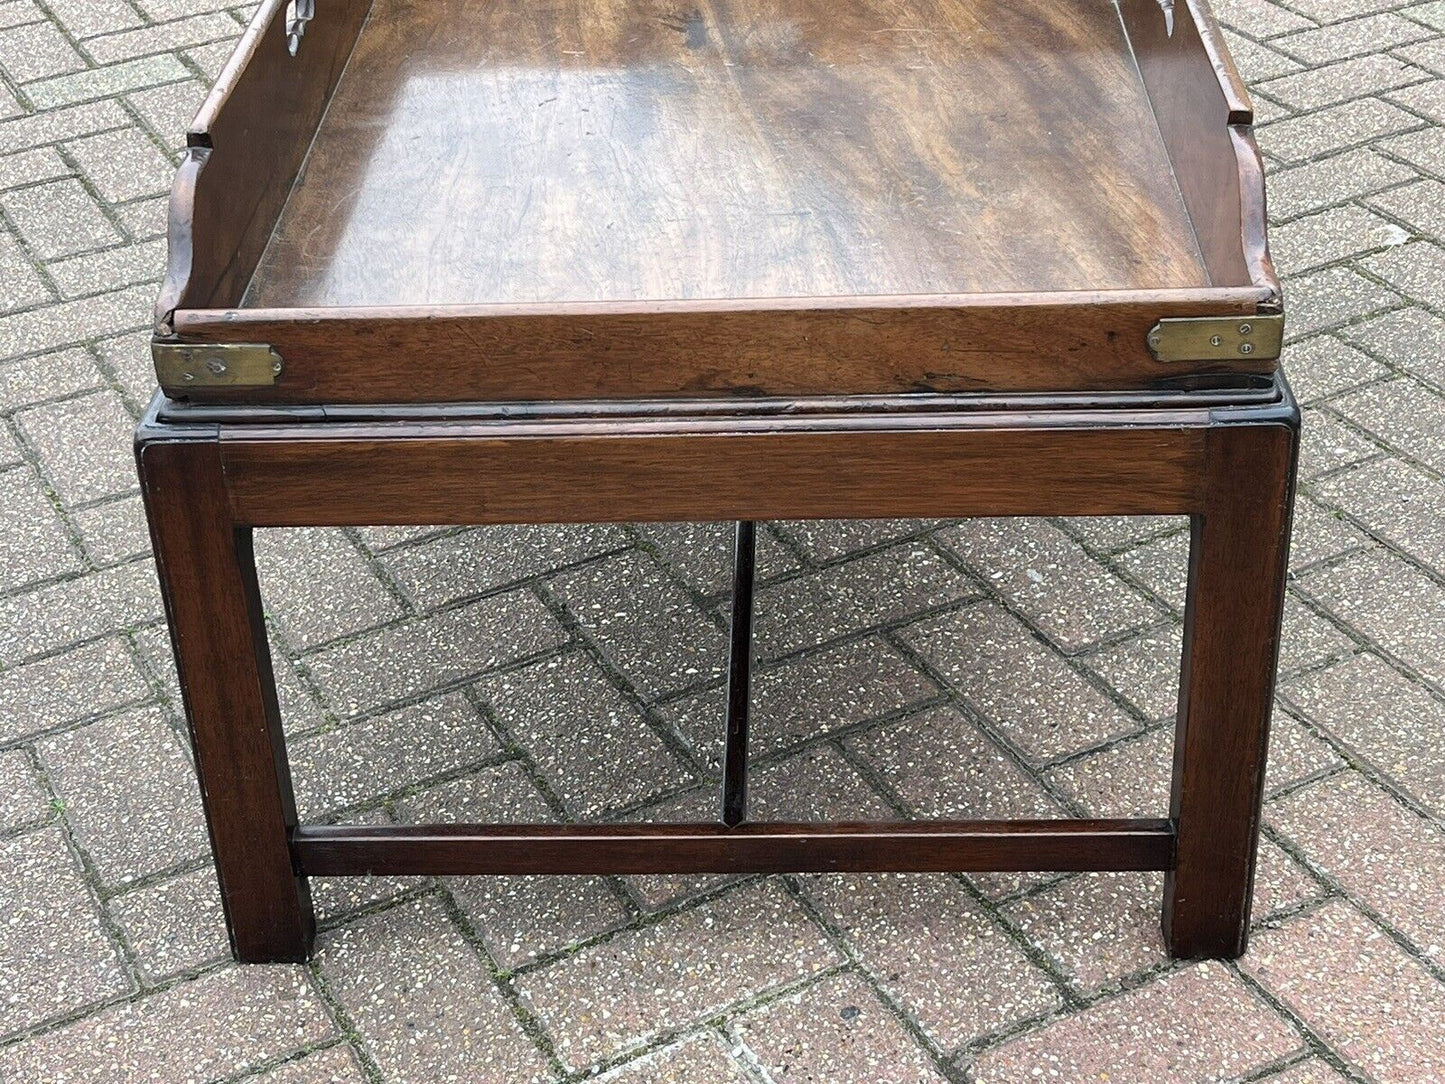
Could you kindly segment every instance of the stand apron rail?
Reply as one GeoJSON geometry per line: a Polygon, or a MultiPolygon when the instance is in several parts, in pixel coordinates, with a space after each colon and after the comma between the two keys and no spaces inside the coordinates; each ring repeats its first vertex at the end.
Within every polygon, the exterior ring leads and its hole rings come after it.
{"type": "Polygon", "coordinates": [[[362,411],[345,420],[272,411],[183,408],[158,396],[137,434],[137,455],[234,953],[244,961],[304,960],[311,952],[314,924],[307,886],[308,875],[1060,870],[1164,870],[1163,926],[1174,956],[1237,957],[1245,946],[1282,601],[1299,416],[1286,386],[1277,381],[1273,394],[1230,405],[1206,393],[1107,400],[1018,402],[824,400],[785,409],[767,402],[689,409],[687,404],[557,404],[538,408],[362,411]],[[315,826],[298,825],[250,544],[252,527],[454,523],[485,524],[729,519],[738,523],[720,818],[712,824],[315,826]],[[1167,819],[798,824],[747,821],[747,758],[755,522],[768,519],[1108,515],[1190,515],[1192,532],[1173,790],[1167,819]]]}

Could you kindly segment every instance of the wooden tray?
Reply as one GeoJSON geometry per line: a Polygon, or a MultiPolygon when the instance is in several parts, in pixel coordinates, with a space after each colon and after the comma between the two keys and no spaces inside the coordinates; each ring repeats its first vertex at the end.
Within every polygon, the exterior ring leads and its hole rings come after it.
{"type": "Polygon", "coordinates": [[[1280,290],[1266,251],[1263,179],[1248,100],[1203,0],[998,0],[458,0],[323,0],[291,56],[286,0],[266,0],[195,122],[172,197],[169,268],[156,316],[157,371],[166,394],[199,402],[333,404],[1130,390],[1256,384],[1275,370],[1282,319],[1280,290]]]}

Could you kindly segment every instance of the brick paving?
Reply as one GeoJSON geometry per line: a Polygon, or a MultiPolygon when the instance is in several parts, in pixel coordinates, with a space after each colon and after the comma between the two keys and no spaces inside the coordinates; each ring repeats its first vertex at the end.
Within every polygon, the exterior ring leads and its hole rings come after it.
{"type": "MultiPolygon", "coordinates": [[[[0,0],[0,977],[0,1080],[331,1081],[902,1082],[1268,1080],[1281,1084],[1445,1079],[1445,162],[1445,5],[1439,0],[1226,0],[1218,11],[1263,120],[1276,250],[1289,291],[1288,371],[1307,410],[1302,482],[1252,950],[1237,964],[1172,965],[1160,949],[1157,875],[388,879],[315,882],[323,930],[313,965],[241,969],[229,961],[131,462],[130,427],[151,392],[145,330],[163,255],[164,198],[184,127],[250,11],[215,0],[0,0]]],[[[676,818],[709,810],[718,771],[728,558],[725,525],[270,532],[257,540],[301,809],[321,820],[676,818]]],[[[760,540],[757,802],[776,816],[1162,815],[1167,789],[1186,540],[1180,520],[1132,519],[766,525],[760,540]]]]}

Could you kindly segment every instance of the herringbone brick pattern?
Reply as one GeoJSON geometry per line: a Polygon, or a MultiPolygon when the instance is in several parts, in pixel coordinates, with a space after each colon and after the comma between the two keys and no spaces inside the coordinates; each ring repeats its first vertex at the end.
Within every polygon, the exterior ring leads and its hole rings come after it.
{"type": "MultiPolygon", "coordinates": [[[[1437,1081],[1445,1078],[1445,215],[1445,3],[1386,0],[1231,0],[1220,7],[1237,61],[1255,88],[1271,175],[1274,247],[1291,295],[1288,371],[1306,407],[1305,451],[1253,949],[1239,964],[1171,965],[1156,934],[1159,879],[1136,875],[418,880],[316,883],[324,930],[313,966],[242,969],[229,963],[129,451],[130,427],[152,388],[145,329],[163,255],[163,202],[181,133],[250,11],[212,0],[0,0],[0,1016],[0,1080],[201,1081],[752,1081],[1437,1081]]],[[[686,818],[710,809],[718,770],[728,531],[698,527],[289,531],[258,540],[299,800],[308,819],[686,818]]],[[[1186,539],[1177,520],[1104,520],[769,524],[762,536],[757,803],[770,814],[798,817],[1160,815],[1166,796],[1186,539]]]]}

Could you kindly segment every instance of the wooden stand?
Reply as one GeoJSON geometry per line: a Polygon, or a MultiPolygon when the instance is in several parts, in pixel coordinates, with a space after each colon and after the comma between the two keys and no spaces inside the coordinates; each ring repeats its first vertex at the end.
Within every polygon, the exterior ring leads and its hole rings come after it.
{"type": "Polygon", "coordinates": [[[246,962],[305,959],[314,933],[306,875],[999,870],[1167,870],[1163,929],[1175,956],[1237,957],[1245,944],[1284,580],[1298,419],[1287,389],[1280,383],[1254,402],[1212,404],[1198,394],[1100,407],[1059,401],[1023,409],[935,398],[903,409],[890,402],[734,403],[692,414],[677,405],[613,404],[603,415],[539,408],[489,417],[415,411],[381,420],[290,421],[240,410],[180,409],[158,397],[138,434],[138,458],[234,948],[246,962]],[[251,554],[250,531],[256,526],[628,521],[740,519],[737,587],[721,821],[703,825],[298,826],[295,813],[251,554]],[[1188,514],[1193,528],[1173,800],[1168,820],[786,824],[746,821],[746,728],[752,520],[781,518],[1105,515],[1188,514]]]}

